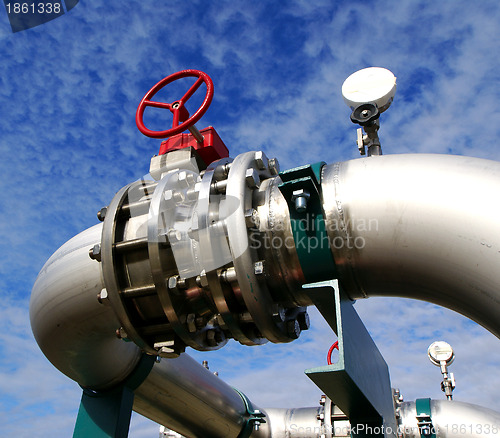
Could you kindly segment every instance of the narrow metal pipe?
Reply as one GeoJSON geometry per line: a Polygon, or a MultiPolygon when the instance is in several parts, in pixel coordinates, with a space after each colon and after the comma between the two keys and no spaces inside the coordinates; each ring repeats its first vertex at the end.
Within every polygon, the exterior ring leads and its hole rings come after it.
{"type": "Polygon", "coordinates": [[[500,191],[500,162],[460,156],[419,154],[378,156],[331,164],[324,168],[322,183],[327,228],[332,250],[344,289],[354,299],[371,296],[397,296],[423,300],[447,307],[472,319],[500,338],[500,204],[498,198],[500,191]]]}
{"type": "Polygon", "coordinates": [[[187,128],[199,144],[203,144],[204,138],[204,137],[200,132],[195,125],[192,125],[187,128]]]}
{"type": "MultiPolygon", "coordinates": [[[[462,402],[443,400],[430,400],[431,414],[431,419],[436,438],[460,438],[464,437],[473,438],[491,438],[500,436],[500,413],[496,412],[484,407],[462,402]]],[[[418,427],[416,407],[415,402],[405,402],[399,407],[400,425],[400,430],[402,438],[421,438],[421,434],[418,427]]]]}

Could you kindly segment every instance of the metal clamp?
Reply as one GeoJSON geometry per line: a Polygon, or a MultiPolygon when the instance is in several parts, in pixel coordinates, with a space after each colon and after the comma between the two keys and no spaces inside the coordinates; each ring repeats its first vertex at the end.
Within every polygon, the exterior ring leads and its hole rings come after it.
{"type": "Polygon", "coordinates": [[[259,410],[255,410],[250,400],[242,392],[235,388],[233,388],[240,396],[244,402],[246,413],[248,417],[243,427],[237,438],[248,438],[251,436],[253,429],[258,430],[261,423],[266,423],[265,419],[266,415],[259,410]]]}

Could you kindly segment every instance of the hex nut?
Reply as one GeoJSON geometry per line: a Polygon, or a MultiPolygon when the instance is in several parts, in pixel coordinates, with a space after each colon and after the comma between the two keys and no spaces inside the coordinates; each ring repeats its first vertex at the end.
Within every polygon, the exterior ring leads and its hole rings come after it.
{"type": "Polygon", "coordinates": [[[181,240],[182,236],[180,231],[172,228],[168,231],[167,235],[170,242],[177,242],[181,240]]]}
{"type": "Polygon", "coordinates": [[[263,170],[267,168],[268,166],[268,160],[265,154],[261,151],[257,151],[254,156],[255,162],[256,165],[259,170],[263,170]]]}
{"type": "Polygon", "coordinates": [[[101,245],[99,244],[95,244],[89,251],[89,257],[93,260],[97,260],[95,261],[101,262],[101,245]]]}
{"type": "Polygon", "coordinates": [[[279,174],[280,170],[279,162],[278,162],[277,158],[270,158],[268,164],[268,168],[271,174],[271,175],[275,176],[279,174]]]}
{"type": "Polygon", "coordinates": [[[245,219],[247,228],[258,228],[260,225],[260,218],[257,210],[252,208],[245,211],[245,219]]]}
{"type": "Polygon", "coordinates": [[[226,179],[228,176],[231,163],[227,163],[225,164],[221,164],[216,167],[214,171],[214,176],[215,180],[219,180],[226,179]]]}
{"type": "Polygon", "coordinates": [[[303,189],[299,189],[294,191],[293,190],[291,200],[295,202],[295,208],[297,212],[302,213],[306,211],[307,209],[307,204],[310,197],[310,193],[307,191],[303,189]]]}
{"type": "Polygon", "coordinates": [[[264,262],[263,260],[254,263],[254,274],[257,275],[261,275],[265,273],[265,269],[264,262]]]}
{"type": "Polygon", "coordinates": [[[294,319],[292,320],[287,321],[286,326],[288,336],[293,339],[298,339],[300,335],[301,331],[298,321],[294,319]]]}
{"type": "Polygon", "coordinates": [[[109,296],[107,291],[106,288],[104,288],[98,293],[97,298],[98,302],[101,304],[109,304],[109,296]]]}
{"type": "Polygon", "coordinates": [[[186,286],[186,280],[181,278],[177,275],[175,275],[168,278],[168,288],[173,290],[180,289],[184,289],[186,286]]]}
{"type": "Polygon", "coordinates": [[[217,346],[217,342],[215,338],[216,337],[216,333],[214,329],[211,329],[206,331],[206,340],[207,344],[211,347],[215,347],[217,346]]]}
{"type": "Polygon", "coordinates": [[[97,212],[97,217],[100,222],[104,221],[107,211],[107,207],[103,207],[102,209],[97,212]]]}
{"type": "Polygon", "coordinates": [[[310,318],[306,310],[305,312],[299,313],[297,316],[297,320],[299,324],[301,330],[308,330],[310,327],[310,318]]]}
{"type": "Polygon", "coordinates": [[[293,190],[291,200],[294,201],[298,198],[301,197],[308,199],[310,198],[310,193],[306,190],[303,189],[293,190]]]}
{"type": "Polygon", "coordinates": [[[257,188],[260,186],[260,178],[256,170],[252,168],[250,168],[246,170],[245,176],[246,182],[248,187],[252,189],[257,188]]]}
{"type": "Polygon", "coordinates": [[[277,307],[273,312],[273,319],[276,323],[280,323],[285,321],[286,317],[286,313],[285,309],[281,306],[277,306],[277,307]]]}
{"type": "Polygon", "coordinates": [[[186,322],[188,329],[189,332],[191,333],[195,333],[196,331],[196,325],[195,323],[196,315],[192,313],[190,314],[188,314],[186,318],[186,322]]]}
{"type": "Polygon", "coordinates": [[[180,171],[178,174],[178,181],[179,185],[183,188],[187,188],[189,185],[188,175],[186,171],[180,171]]]}
{"type": "Polygon", "coordinates": [[[202,271],[201,274],[196,277],[196,282],[199,287],[203,288],[207,288],[209,285],[209,284],[205,271],[202,271]]]}
{"type": "Polygon", "coordinates": [[[115,333],[118,339],[122,339],[128,341],[128,336],[124,328],[122,327],[121,327],[115,331],[115,333]]]}

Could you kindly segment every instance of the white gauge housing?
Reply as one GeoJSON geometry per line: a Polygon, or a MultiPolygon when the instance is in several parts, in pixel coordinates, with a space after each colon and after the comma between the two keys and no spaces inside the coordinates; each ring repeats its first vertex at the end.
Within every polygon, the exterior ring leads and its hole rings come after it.
{"type": "Polygon", "coordinates": [[[388,109],[393,100],[396,90],[396,78],[392,72],[384,68],[376,67],[370,67],[358,71],[350,75],[344,82],[342,88],[342,93],[345,103],[353,110],[358,106],[365,103],[375,103],[378,107],[380,114],[388,109]]]}
{"type": "Polygon", "coordinates": [[[443,341],[436,341],[431,344],[428,349],[428,355],[431,362],[439,367],[441,364],[441,362],[446,362],[448,365],[452,363],[455,357],[452,347],[447,343],[443,341]]]}

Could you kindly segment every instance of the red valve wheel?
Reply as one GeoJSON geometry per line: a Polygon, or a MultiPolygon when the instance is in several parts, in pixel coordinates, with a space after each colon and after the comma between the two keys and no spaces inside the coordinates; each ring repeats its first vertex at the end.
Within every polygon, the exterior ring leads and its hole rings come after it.
{"type": "Polygon", "coordinates": [[[168,76],[160,81],[148,91],[141,101],[136,112],[136,123],[138,128],[144,135],[154,138],[166,138],[184,131],[194,124],[204,115],[212,101],[214,90],[213,83],[210,77],[202,71],[189,69],[178,72],[168,76]],[[186,77],[196,77],[197,79],[182,98],[171,103],[156,102],[151,100],[158,91],[170,83],[177,80],[186,77]],[[154,131],[147,128],[144,124],[143,119],[144,112],[147,106],[153,107],[167,109],[173,113],[173,121],[172,128],[164,131],[154,131]],[[207,88],[205,97],[203,102],[199,109],[191,116],[184,105],[193,95],[204,82],[207,88]]]}
{"type": "Polygon", "coordinates": [[[335,341],[330,348],[327,354],[327,361],[328,365],[332,365],[332,360],[331,358],[333,350],[336,349],[338,350],[339,349],[338,345],[338,341],[335,341]]]}

